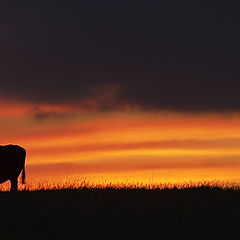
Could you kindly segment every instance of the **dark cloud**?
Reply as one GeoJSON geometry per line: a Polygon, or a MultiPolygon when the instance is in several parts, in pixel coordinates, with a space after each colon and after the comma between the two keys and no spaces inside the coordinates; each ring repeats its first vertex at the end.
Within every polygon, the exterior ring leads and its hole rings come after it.
{"type": "Polygon", "coordinates": [[[23,2],[10,5],[0,5],[0,34],[1,38],[0,51],[0,96],[37,103],[74,103],[80,106],[94,107],[87,100],[94,99],[101,100],[96,107],[103,109],[123,108],[127,105],[141,107],[145,109],[166,109],[182,111],[240,111],[240,81],[239,66],[240,50],[239,15],[236,7],[218,4],[213,6],[194,3],[184,5],[177,0],[175,4],[155,1],[142,2],[120,1],[100,1],[92,0],[79,3],[59,5],[44,2],[27,4],[23,2]],[[104,95],[110,95],[113,88],[115,96],[110,98],[100,98],[104,95]]]}
{"type": "Polygon", "coordinates": [[[55,111],[40,111],[38,112],[37,112],[33,115],[36,120],[42,121],[52,119],[60,119],[60,120],[69,118],[71,115],[71,117],[74,116],[68,113],[59,113],[55,111]]]}

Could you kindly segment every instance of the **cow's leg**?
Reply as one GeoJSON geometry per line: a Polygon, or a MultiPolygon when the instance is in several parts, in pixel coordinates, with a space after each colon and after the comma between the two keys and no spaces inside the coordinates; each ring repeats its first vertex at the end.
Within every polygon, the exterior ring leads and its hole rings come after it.
{"type": "Polygon", "coordinates": [[[11,190],[9,191],[17,191],[18,189],[18,182],[17,178],[12,178],[11,180],[10,178],[11,186],[11,190]]]}

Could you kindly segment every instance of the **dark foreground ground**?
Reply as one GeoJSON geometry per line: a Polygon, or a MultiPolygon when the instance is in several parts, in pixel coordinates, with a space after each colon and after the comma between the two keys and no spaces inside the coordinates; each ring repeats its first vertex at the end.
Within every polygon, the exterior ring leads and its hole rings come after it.
{"type": "Polygon", "coordinates": [[[109,239],[113,240],[122,239],[175,239],[194,240],[199,239],[203,240],[208,239],[240,239],[240,191],[202,188],[197,189],[177,190],[115,190],[111,189],[101,190],[67,190],[8,193],[0,192],[0,240],[11,239],[17,240],[19,239],[30,240],[47,239],[67,239],[71,240],[78,239],[109,239]]]}

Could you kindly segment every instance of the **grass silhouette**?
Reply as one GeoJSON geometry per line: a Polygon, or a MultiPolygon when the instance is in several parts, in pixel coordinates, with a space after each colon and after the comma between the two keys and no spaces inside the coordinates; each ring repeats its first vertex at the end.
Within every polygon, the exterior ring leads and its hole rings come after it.
{"type": "Polygon", "coordinates": [[[0,219],[0,239],[95,239],[193,239],[240,239],[240,192],[238,186],[231,186],[213,182],[196,185],[189,184],[184,186],[176,185],[170,185],[163,188],[153,188],[137,186],[110,186],[106,187],[82,185],[78,188],[71,186],[64,188],[56,186],[51,189],[41,188],[31,191],[27,189],[14,193],[0,192],[0,206],[1,210],[0,219]]]}

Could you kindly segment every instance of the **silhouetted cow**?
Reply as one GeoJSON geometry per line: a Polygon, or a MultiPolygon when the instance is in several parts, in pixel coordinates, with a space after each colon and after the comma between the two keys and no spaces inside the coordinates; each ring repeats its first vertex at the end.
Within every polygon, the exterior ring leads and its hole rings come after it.
{"type": "Polygon", "coordinates": [[[23,148],[19,146],[15,145],[7,145],[5,146],[0,146],[0,183],[2,183],[8,180],[10,180],[11,184],[11,191],[17,191],[18,187],[18,178],[22,170],[22,183],[25,183],[25,164],[26,150],[23,148]]]}

